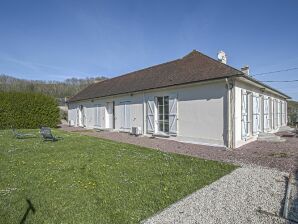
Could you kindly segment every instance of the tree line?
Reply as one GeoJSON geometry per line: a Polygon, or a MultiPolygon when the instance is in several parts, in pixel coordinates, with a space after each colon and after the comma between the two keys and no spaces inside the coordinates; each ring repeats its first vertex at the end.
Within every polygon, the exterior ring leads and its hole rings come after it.
{"type": "Polygon", "coordinates": [[[66,97],[70,97],[76,94],[80,91],[85,88],[89,85],[95,82],[103,81],[108,78],[102,76],[82,78],[70,78],[63,81],[51,81],[29,80],[21,79],[6,75],[2,74],[0,77],[0,92],[27,92],[40,93],[51,96],[57,98],[62,99],[66,97]]]}
{"type": "Polygon", "coordinates": [[[292,125],[297,125],[298,123],[298,102],[289,100],[288,103],[288,123],[290,123],[292,125]]]}

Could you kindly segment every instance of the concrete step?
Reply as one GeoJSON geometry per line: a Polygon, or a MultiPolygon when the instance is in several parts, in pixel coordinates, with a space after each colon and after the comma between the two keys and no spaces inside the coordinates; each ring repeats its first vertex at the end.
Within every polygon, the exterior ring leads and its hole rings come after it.
{"type": "Polygon", "coordinates": [[[294,131],[295,129],[288,126],[282,126],[284,127],[280,127],[278,130],[279,132],[284,131],[294,131]]]}
{"type": "Polygon", "coordinates": [[[287,140],[278,136],[271,133],[260,133],[258,136],[258,141],[274,142],[284,142],[287,140]]]}
{"type": "Polygon", "coordinates": [[[258,139],[258,141],[269,142],[284,142],[287,140],[283,138],[279,138],[281,139],[258,139]]]}
{"type": "Polygon", "coordinates": [[[260,133],[259,133],[258,137],[275,137],[276,135],[272,133],[266,133],[262,132],[260,133]]]}
{"type": "Polygon", "coordinates": [[[111,128],[94,128],[94,130],[98,132],[103,131],[112,132],[115,130],[111,128]]]}

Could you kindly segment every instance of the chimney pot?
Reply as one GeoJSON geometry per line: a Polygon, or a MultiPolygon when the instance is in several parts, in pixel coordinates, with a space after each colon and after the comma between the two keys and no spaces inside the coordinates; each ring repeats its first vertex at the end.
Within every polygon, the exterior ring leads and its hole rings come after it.
{"type": "Polygon", "coordinates": [[[242,67],[241,70],[245,75],[249,76],[250,75],[249,71],[249,67],[250,66],[246,65],[242,67]]]}

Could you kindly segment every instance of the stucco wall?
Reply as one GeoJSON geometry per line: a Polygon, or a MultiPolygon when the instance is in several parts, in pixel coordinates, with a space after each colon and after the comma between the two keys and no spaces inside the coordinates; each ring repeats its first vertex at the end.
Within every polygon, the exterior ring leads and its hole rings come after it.
{"type": "Polygon", "coordinates": [[[139,94],[135,94],[129,95],[131,94],[121,96],[109,97],[99,99],[87,100],[78,102],[70,103],[68,112],[69,120],[76,120],[76,110],[79,105],[83,105],[86,109],[86,128],[93,128],[97,127],[95,121],[95,109],[96,105],[100,105],[102,108],[99,119],[101,120],[101,127],[105,129],[105,118],[106,114],[105,107],[108,102],[113,102],[114,100],[115,106],[115,129],[120,129],[119,110],[119,106],[121,102],[126,101],[130,101],[131,115],[131,122],[132,126],[138,126],[142,127],[143,125],[142,115],[143,111],[142,102],[143,102],[143,98],[142,94],[138,93],[139,94]]]}
{"type": "Polygon", "coordinates": [[[172,138],[177,140],[210,144],[224,145],[225,131],[225,102],[226,90],[224,81],[214,81],[212,82],[200,83],[154,90],[137,93],[98,99],[84,101],[72,103],[69,106],[69,119],[76,120],[76,107],[79,105],[84,105],[87,109],[87,119],[86,128],[94,128],[94,105],[99,104],[104,105],[108,102],[115,101],[115,129],[119,130],[120,126],[119,113],[119,105],[121,101],[131,101],[131,118],[132,126],[138,126],[146,130],[146,109],[144,112],[145,100],[151,96],[177,95],[177,136],[172,138]]]}
{"type": "MultiPolygon", "coordinates": [[[[224,80],[220,80],[201,83],[183,85],[172,87],[116,96],[70,103],[68,112],[69,120],[73,120],[77,126],[77,107],[82,104],[86,109],[86,128],[95,128],[95,105],[101,104],[103,110],[100,117],[103,125],[100,127],[105,127],[104,123],[105,117],[105,107],[108,102],[115,102],[115,130],[117,131],[121,128],[120,114],[120,103],[126,101],[130,101],[131,122],[131,126],[141,128],[143,134],[146,134],[146,99],[158,96],[173,96],[177,97],[177,136],[171,136],[170,138],[181,141],[221,145],[227,145],[227,107],[228,105],[226,84],[224,80]]],[[[234,147],[238,147],[251,141],[255,140],[258,136],[252,136],[248,139],[242,139],[242,128],[241,123],[242,115],[241,111],[242,107],[241,103],[242,99],[240,90],[244,89],[253,93],[258,94],[282,101],[286,103],[285,98],[265,89],[261,89],[254,85],[236,79],[232,94],[234,102],[233,106],[234,114],[233,139],[234,147]]],[[[286,119],[270,131],[274,132],[281,126],[286,125],[286,119]]]]}
{"type": "Polygon", "coordinates": [[[210,144],[211,143],[222,145],[224,144],[224,139],[225,135],[224,130],[225,122],[226,118],[225,113],[225,102],[226,90],[224,82],[215,83],[204,85],[199,86],[199,88],[194,87],[186,89],[181,89],[179,92],[179,108],[178,112],[179,116],[179,136],[183,137],[187,137],[196,138],[201,141],[204,139],[209,140],[210,144]]]}
{"type": "MultiPolygon", "coordinates": [[[[257,87],[244,82],[238,81],[236,79],[235,83],[234,96],[235,103],[234,124],[234,144],[236,148],[240,146],[255,140],[257,139],[257,134],[256,136],[252,136],[248,139],[246,140],[242,139],[242,126],[241,122],[242,116],[242,92],[241,94],[242,89],[253,93],[262,96],[267,96],[271,98],[271,99],[275,99],[279,101],[283,101],[285,104],[285,108],[286,106],[286,99],[265,89],[261,90],[261,89],[257,87]]],[[[275,132],[277,131],[279,127],[287,125],[286,124],[286,119],[284,122],[269,131],[268,132],[275,132]]],[[[264,132],[267,132],[265,129],[264,132]]]]}
{"type": "Polygon", "coordinates": [[[169,88],[162,90],[156,90],[145,93],[145,97],[152,96],[159,96],[176,94],[178,101],[178,112],[177,131],[178,129],[177,137],[172,138],[183,141],[204,143],[209,144],[224,145],[224,125],[225,121],[224,102],[226,93],[225,82],[223,81],[218,81],[216,82],[211,82],[204,84],[195,84],[182,87],[169,88]]]}

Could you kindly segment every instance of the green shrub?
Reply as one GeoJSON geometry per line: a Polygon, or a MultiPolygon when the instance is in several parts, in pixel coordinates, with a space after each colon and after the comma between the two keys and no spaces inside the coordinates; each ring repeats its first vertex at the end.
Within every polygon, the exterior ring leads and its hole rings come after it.
{"type": "Polygon", "coordinates": [[[13,127],[16,128],[37,128],[41,125],[51,127],[56,127],[59,122],[59,109],[56,100],[52,97],[37,93],[7,92],[0,92],[0,129],[5,129],[13,127]]]}
{"type": "Polygon", "coordinates": [[[60,109],[60,120],[68,120],[68,115],[67,111],[60,109]]]}

